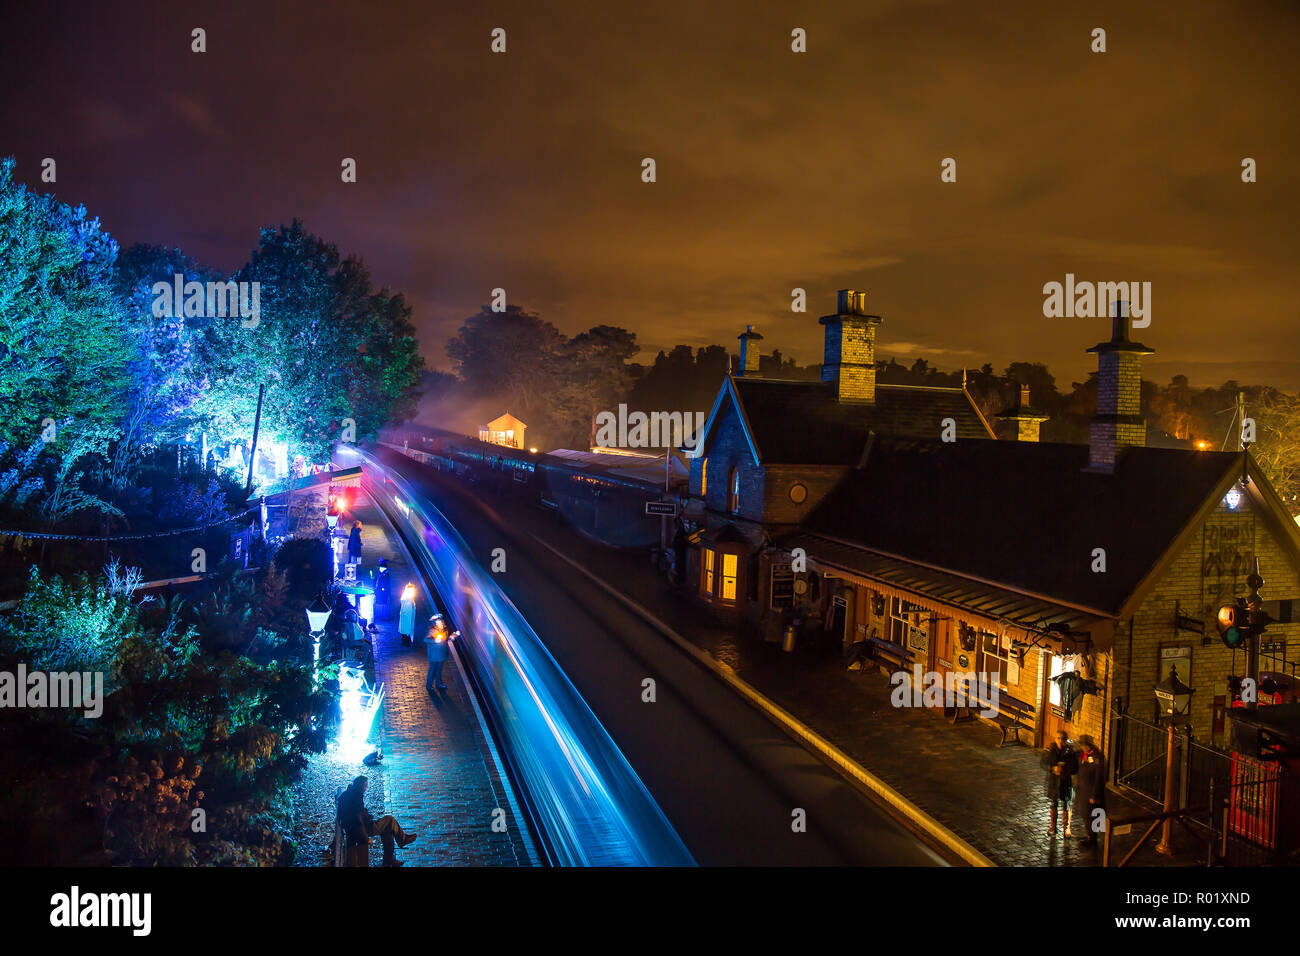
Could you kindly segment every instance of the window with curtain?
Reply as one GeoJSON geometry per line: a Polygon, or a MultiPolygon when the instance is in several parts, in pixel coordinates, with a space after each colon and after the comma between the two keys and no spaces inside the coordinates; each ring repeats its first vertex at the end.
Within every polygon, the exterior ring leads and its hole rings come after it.
{"type": "Polygon", "coordinates": [[[737,512],[739,508],[740,494],[740,474],[737,466],[732,466],[729,473],[727,510],[731,513],[737,512]]]}
{"type": "Polygon", "coordinates": [[[714,553],[712,550],[705,548],[702,553],[703,557],[703,568],[702,593],[711,597],[713,593],[714,571],[714,553]]]}

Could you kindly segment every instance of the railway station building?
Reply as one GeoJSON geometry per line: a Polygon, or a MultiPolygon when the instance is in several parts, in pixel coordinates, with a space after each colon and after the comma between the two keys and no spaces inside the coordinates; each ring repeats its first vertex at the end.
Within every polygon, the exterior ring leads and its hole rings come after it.
{"type": "MultiPolygon", "coordinates": [[[[1116,712],[1155,717],[1155,685],[1173,676],[1193,690],[1188,721],[1197,739],[1229,744],[1228,713],[1236,703],[1229,676],[1244,674],[1244,654],[1222,644],[1214,624],[1217,607],[1247,593],[1246,578],[1257,558],[1267,600],[1300,598],[1300,531],[1250,453],[1148,447],[1140,406],[1140,363],[1151,350],[1131,338],[1128,317],[1116,316],[1110,338],[1089,350],[1099,357],[1099,396],[1088,445],[1039,442],[1042,415],[1026,396],[996,419],[1001,439],[963,388],[919,388],[876,383],[874,341],[881,317],[866,314],[861,294],[844,290],[836,314],[825,316],[825,358],[820,382],[759,379],[746,360],[723,382],[692,461],[685,520],[692,545],[686,575],[700,601],[755,620],[771,635],[795,623],[841,645],[847,657],[884,670],[996,674],[1003,742],[1042,746],[1058,728],[1075,738],[1087,733],[1107,751],[1116,712]]],[[[1294,701],[1300,624],[1272,624],[1259,658],[1261,704],[1294,701]]]]}

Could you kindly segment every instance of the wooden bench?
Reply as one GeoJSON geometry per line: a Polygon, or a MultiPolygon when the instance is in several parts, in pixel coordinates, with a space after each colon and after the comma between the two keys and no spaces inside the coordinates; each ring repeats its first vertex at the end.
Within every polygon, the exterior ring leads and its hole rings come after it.
{"type": "Polygon", "coordinates": [[[883,672],[895,672],[899,670],[907,670],[912,663],[914,655],[911,651],[899,645],[877,638],[869,637],[864,643],[869,645],[868,649],[872,657],[883,672]]]}
{"type": "Polygon", "coordinates": [[[993,724],[998,727],[1001,733],[999,748],[1005,747],[1008,732],[1014,733],[1014,744],[1025,745],[1019,736],[1020,730],[1032,731],[1033,705],[1003,692],[998,693],[998,712],[989,718],[980,713],[984,708],[984,704],[973,695],[970,680],[966,678],[956,682],[957,700],[951,720],[953,724],[978,716],[982,720],[993,724]]]}
{"type": "MultiPolygon", "coordinates": [[[[968,678],[958,678],[954,684],[954,698],[951,719],[951,723],[955,725],[960,722],[975,719],[980,706],[977,702],[973,705],[970,687],[970,682],[968,678]]],[[[945,716],[947,716],[947,708],[945,708],[945,716]]]]}
{"type": "Polygon", "coordinates": [[[998,726],[1001,731],[1000,749],[1006,745],[1008,731],[1014,732],[1014,742],[1019,745],[1026,745],[1019,737],[1020,730],[1031,731],[1034,707],[1030,704],[1004,693],[998,693],[998,713],[990,718],[981,718],[989,720],[998,726]]]}

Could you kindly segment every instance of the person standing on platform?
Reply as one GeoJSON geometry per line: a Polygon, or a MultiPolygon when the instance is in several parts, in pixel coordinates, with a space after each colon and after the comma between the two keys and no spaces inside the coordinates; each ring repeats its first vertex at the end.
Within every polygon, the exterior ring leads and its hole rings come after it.
{"type": "Polygon", "coordinates": [[[402,646],[409,646],[413,644],[415,625],[416,600],[415,589],[413,583],[408,583],[403,590],[401,598],[398,627],[402,646]]]}
{"type": "Polygon", "coordinates": [[[1055,836],[1059,809],[1064,813],[1064,836],[1071,837],[1071,809],[1073,794],[1073,778],[1078,770],[1078,755],[1069,744],[1065,730],[1057,730],[1054,741],[1043,754],[1043,764],[1048,771],[1046,782],[1046,795],[1050,804],[1050,830],[1055,836]]]}
{"type": "Polygon", "coordinates": [[[374,576],[374,619],[378,622],[386,622],[391,619],[391,574],[385,558],[380,557],[374,576]]]}
{"type": "Polygon", "coordinates": [[[359,563],[361,559],[362,547],[362,523],[358,520],[356,520],[350,532],[348,548],[348,559],[349,563],[359,563]]]}
{"type": "Polygon", "coordinates": [[[1083,749],[1078,759],[1078,772],[1076,778],[1075,819],[1082,819],[1086,831],[1085,846],[1097,846],[1097,833],[1104,829],[1106,794],[1106,767],[1104,757],[1091,736],[1083,735],[1078,739],[1083,749]]]}
{"type": "Polygon", "coordinates": [[[429,665],[426,677],[426,690],[432,695],[435,686],[442,691],[448,688],[441,678],[441,673],[449,654],[450,641],[456,637],[457,633],[449,633],[444,619],[440,613],[431,618],[431,625],[426,640],[428,661],[429,665]]]}

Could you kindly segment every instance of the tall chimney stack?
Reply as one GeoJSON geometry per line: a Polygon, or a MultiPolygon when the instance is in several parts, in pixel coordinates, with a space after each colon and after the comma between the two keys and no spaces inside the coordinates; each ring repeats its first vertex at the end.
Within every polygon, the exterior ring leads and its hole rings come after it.
{"type": "Polygon", "coordinates": [[[1141,356],[1153,354],[1153,350],[1130,339],[1130,321],[1127,302],[1119,301],[1115,305],[1111,339],[1087,350],[1098,355],[1098,384],[1097,411],[1091,422],[1089,470],[1112,472],[1124,448],[1145,446],[1146,424],[1141,415],[1141,356]]]}
{"type": "Polygon", "coordinates": [[[760,334],[754,331],[752,325],[747,325],[746,331],[738,336],[740,342],[739,367],[736,375],[744,377],[759,377],[759,349],[755,343],[764,337],[760,334]]]}
{"type": "Polygon", "coordinates": [[[1039,410],[1033,408],[1030,401],[1030,387],[1022,384],[1020,388],[1019,406],[999,413],[996,417],[1004,424],[1002,437],[1010,440],[1039,442],[1041,423],[1048,420],[1049,416],[1039,410]]]}
{"type": "Polygon", "coordinates": [[[818,321],[825,326],[822,380],[836,383],[837,401],[847,404],[875,404],[876,375],[874,349],[876,329],[883,320],[882,316],[867,314],[865,301],[866,293],[853,290],[838,290],[837,314],[824,316],[818,321]]]}

